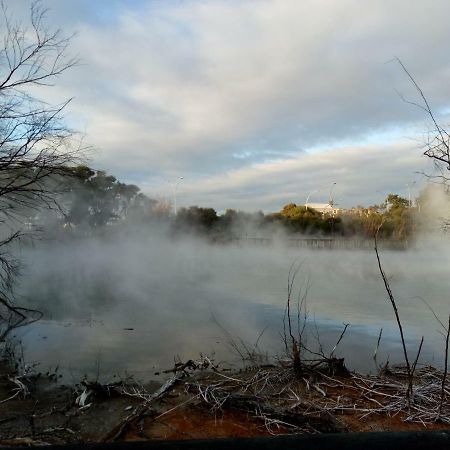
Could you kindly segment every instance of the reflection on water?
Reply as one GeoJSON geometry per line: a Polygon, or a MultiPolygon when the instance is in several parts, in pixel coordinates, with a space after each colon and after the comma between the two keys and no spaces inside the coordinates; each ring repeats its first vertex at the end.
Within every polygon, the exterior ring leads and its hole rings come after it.
{"type": "MultiPolygon", "coordinates": [[[[171,367],[177,355],[184,360],[198,356],[200,352],[215,355],[216,360],[237,361],[215,319],[233,335],[253,344],[264,329],[259,346],[272,354],[282,354],[283,347],[280,335],[287,288],[287,274],[292,261],[298,258],[304,261],[297,285],[304,286],[309,277],[311,287],[308,297],[310,328],[308,346],[317,346],[316,325],[323,347],[332,349],[345,322],[351,324],[337,353],[345,357],[350,368],[366,371],[373,369],[372,357],[380,327],[384,329],[379,360],[401,361],[401,353],[395,321],[377,269],[375,255],[369,251],[314,251],[287,249],[281,246],[265,248],[209,245],[195,240],[173,241],[122,236],[115,240],[83,240],[61,243],[45,243],[26,253],[27,267],[23,277],[21,295],[33,305],[44,310],[46,319],[20,331],[28,361],[39,361],[43,369],[58,366],[76,381],[82,374],[108,376],[128,372],[150,379],[157,370],[171,367]]],[[[446,281],[449,267],[448,246],[440,244],[403,252],[383,252],[382,257],[402,316],[411,350],[416,349],[421,335],[426,335],[422,361],[440,364],[443,351],[443,340],[432,314],[417,297],[424,297],[441,317],[446,317],[450,309],[447,297],[446,281]]]]}

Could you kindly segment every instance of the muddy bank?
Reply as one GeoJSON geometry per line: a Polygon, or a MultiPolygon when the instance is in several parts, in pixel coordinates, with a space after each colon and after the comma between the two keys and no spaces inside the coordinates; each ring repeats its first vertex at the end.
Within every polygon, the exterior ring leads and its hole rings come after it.
{"type": "MultiPolygon", "coordinates": [[[[0,364],[0,444],[5,445],[23,444],[24,445],[48,443],[54,444],[84,442],[100,442],[116,423],[121,421],[129,414],[129,410],[138,404],[140,400],[123,394],[121,381],[108,386],[104,386],[100,389],[89,383],[83,383],[73,386],[59,385],[57,374],[42,374],[32,373],[20,376],[6,364],[0,364]],[[80,402],[80,398],[84,392],[89,392],[91,385],[95,390],[86,398],[80,402]]],[[[155,389],[158,384],[151,383],[145,387],[149,390],[155,389]]]]}
{"type": "Polygon", "coordinates": [[[0,368],[0,445],[27,445],[124,441],[128,440],[187,439],[222,437],[243,437],[294,434],[343,433],[365,431],[387,431],[428,430],[450,428],[449,386],[445,386],[445,402],[440,402],[442,373],[431,367],[422,367],[415,375],[413,397],[405,396],[407,384],[403,368],[388,369],[376,376],[365,376],[351,372],[333,373],[327,370],[305,371],[300,376],[288,362],[277,365],[253,367],[235,373],[220,370],[205,359],[178,365],[167,373],[167,382],[142,385],[130,379],[103,385],[85,380],[74,386],[59,385],[57,374],[18,374],[5,363],[0,368]]]}

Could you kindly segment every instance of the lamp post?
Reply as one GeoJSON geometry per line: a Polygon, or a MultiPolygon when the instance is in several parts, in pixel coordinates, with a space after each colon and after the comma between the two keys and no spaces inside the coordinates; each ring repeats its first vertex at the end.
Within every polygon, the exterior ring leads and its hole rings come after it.
{"type": "Polygon", "coordinates": [[[177,196],[176,198],[177,193],[177,189],[180,181],[184,179],[184,177],[179,177],[173,181],[169,180],[168,181],[169,184],[171,185],[173,197],[174,207],[174,214],[177,215],[177,196]]]}
{"type": "Polygon", "coordinates": [[[332,193],[333,189],[336,184],[336,182],[333,182],[330,187],[329,196],[329,204],[332,210],[331,212],[332,216],[331,225],[331,234],[334,235],[335,216],[333,206],[334,202],[333,200],[332,193]]]}
{"type": "Polygon", "coordinates": [[[411,214],[412,203],[411,198],[411,185],[413,185],[417,182],[415,181],[405,184],[408,189],[408,196],[409,208],[409,212],[411,227],[411,233],[414,233],[414,216],[415,215],[411,214]]]}
{"type": "Polygon", "coordinates": [[[310,196],[314,193],[316,193],[320,190],[315,190],[311,191],[308,195],[306,199],[305,206],[307,212],[308,209],[308,204],[310,196]]]}
{"type": "Polygon", "coordinates": [[[417,182],[415,181],[411,182],[413,183],[407,183],[406,186],[408,189],[408,198],[409,204],[409,208],[410,210],[412,206],[411,195],[411,185],[415,184],[417,182]]]}
{"type": "Polygon", "coordinates": [[[333,206],[333,204],[332,191],[334,187],[337,183],[335,182],[333,182],[330,188],[329,195],[329,204],[332,208],[333,206]]]}

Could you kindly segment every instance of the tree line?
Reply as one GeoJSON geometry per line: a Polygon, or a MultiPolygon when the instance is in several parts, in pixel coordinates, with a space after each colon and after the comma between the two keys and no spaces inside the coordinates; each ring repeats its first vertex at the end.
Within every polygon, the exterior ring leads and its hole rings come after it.
{"type": "Polygon", "coordinates": [[[290,235],[297,235],[372,238],[379,228],[379,237],[387,239],[403,240],[410,239],[419,226],[415,219],[418,213],[417,208],[410,205],[408,200],[396,194],[389,194],[382,204],[365,207],[361,206],[342,211],[336,214],[323,213],[312,208],[292,203],[287,204],[278,212],[265,214],[260,211],[251,213],[229,209],[222,214],[218,214],[213,208],[205,208],[194,206],[179,209],[178,213],[174,219],[174,227],[180,231],[187,231],[199,234],[206,234],[216,239],[226,240],[233,237],[268,236],[281,230],[290,235]]]}
{"type": "Polygon", "coordinates": [[[212,240],[225,242],[235,238],[250,237],[269,237],[280,231],[293,236],[297,235],[371,238],[377,230],[380,238],[399,240],[410,239],[420,227],[418,207],[410,205],[408,200],[396,194],[389,194],[381,205],[361,206],[341,211],[336,214],[323,213],[309,206],[290,203],[284,206],[277,212],[265,214],[261,211],[251,213],[228,208],[224,213],[218,213],[214,208],[208,207],[192,206],[178,208],[176,215],[169,202],[155,200],[142,193],[138,186],[121,182],[115,177],[101,170],[95,170],[85,165],[78,165],[66,169],[69,176],[55,176],[52,182],[57,185],[60,192],[58,199],[59,208],[50,221],[44,224],[46,216],[35,215],[32,221],[36,227],[45,226],[54,232],[56,228],[86,233],[131,224],[143,226],[157,222],[166,224],[169,231],[177,236],[191,234],[207,237],[212,240]]]}

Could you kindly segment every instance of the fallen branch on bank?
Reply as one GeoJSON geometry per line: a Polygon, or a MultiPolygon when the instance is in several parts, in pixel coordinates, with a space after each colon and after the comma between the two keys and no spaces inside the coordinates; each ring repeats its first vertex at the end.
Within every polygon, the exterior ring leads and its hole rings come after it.
{"type": "Polygon", "coordinates": [[[146,398],[144,402],[136,407],[131,414],[113,428],[102,440],[102,442],[112,442],[118,439],[123,433],[127,426],[143,417],[143,416],[150,411],[151,405],[152,402],[163,397],[184,375],[178,374],[174,374],[168,381],[161,386],[161,388],[147,398],[146,398]]]}
{"type": "Polygon", "coordinates": [[[129,390],[125,388],[121,392],[126,395],[143,399],[143,403],[134,408],[133,412],[113,428],[102,440],[102,442],[111,442],[116,440],[123,434],[125,430],[130,424],[139,420],[150,412],[153,402],[161,399],[170,392],[175,385],[182,379],[186,377],[190,374],[199,370],[207,369],[211,366],[214,368],[212,361],[207,357],[201,356],[200,360],[196,361],[190,360],[185,363],[178,362],[174,364],[174,368],[162,372],[169,373],[173,372],[173,376],[166,381],[158,390],[150,394],[146,393],[145,389],[133,387],[129,390]]]}
{"type": "MultiPolygon", "coordinates": [[[[356,428],[354,423],[350,426],[347,417],[362,424],[367,417],[375,416],[389,420],[393,418],[405,424],[419,424],[424,427],[434,426],[437,422],[450,426],[450,405],[445,404],[441,405],[441,389],[443,373],[437,369],[429,366],[416,369],[414,376],[415,387],[413,396],[409,399],[404,396],[410,381],[407,368],[403,366],[390,367],[387,375],[363,375],[351,372],[346,376],[334,375],[309,368],[300,381],[292,363],[290,367],[282,366],[254,369],[237,373],[231,376],[217,372],[186,382],[184,388],[186,395],[181,402],[162,414],[149,418],[147,424],[155,422],[172,414],[176,414],[176,410],[189,404],[193,407],[205,407],[215,416],[219,416],[226,411],[239,411],[244,413],[252,420],[260,421],[269,433],[274,434],[340,432],[356,428]]],[[[450,386],[446,380],[444,390],[447,396],[450,392],[450,386]]]]}

